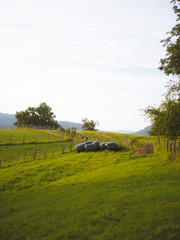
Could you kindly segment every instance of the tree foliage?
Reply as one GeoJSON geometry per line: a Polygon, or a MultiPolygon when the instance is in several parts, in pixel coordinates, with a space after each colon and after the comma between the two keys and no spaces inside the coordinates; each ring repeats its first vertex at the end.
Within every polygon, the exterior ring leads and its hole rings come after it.
{"type": "Polygon", "coordinates": [[[180,135],[180,22],[179,24],[180,18],[180,0],[170,0],[173,5],[173,10],[177,17],[177,23],[168,34],[170,35],[166,39],[161,41],[164,43],[164,47],[166,47],[166,57],[160,60],[160,65],[159,69],[164,71],[165,74],[169,76],[170,75],[177,76],[178,81],[170,81],[167,87],[167,92],[164,100],[159,107],[149,107],[145,110],[145,114],[150,118],[153,124],[150,133],[152,135],[163,136],[173,140],[177,139],[180,135]]]}
{"type": "Polygon", "coordinates": [[[85,119],[82,119],[83,124],[82,129],[85,130],[91,131],[95,131],[96,129],[95,130],[96,125],[100,125],[99,124],[96,120],[96,122],[93,120],[88,120],[87,118],[83,118],[85,119]]]}
{"type": "Polygon", "coordinates": [[[163,136],[168,138],[171,140],[173,140],[177,139],[180,135],[180,85],[178,81],[178,83],[171,81],[168,86],[168,90],[164,100],[160,106],[156,108],[154,107],[149,107],[145,110],[145,114],[151,119],[152,123],[153,123],[152,128],[149,133],[151,134],[149,135],[163,136]]]}
{"type": "Polygon", "coordinates": [[[17,120],[14,124],[14,125],[19,127],[24,126],[37,126],[48,127],[52,127],[56,128],[60,127],[60,126],[56,120],[54,118],[56,117],[52,111],[51,107],[47,105],[47,104],[43,102],[37,107],[29,107],[24,111],[16,112],[16,114],[15,116],[17,120]]]}
{"type": "Polygon", "coordinates": [[[160,60],[160,65],[159,69],[165,71],[163,72],[167,75],[180,75],[180,0],[171,0],[171,2],[173,5],[173,10],[176,15],[177,15],[177,20],[176,18],[177,23],[168,34],[169,36],[165,39],[161,41],[164,43],[163,46],[166,47],[166,56],[165,58],[160,60]]]}

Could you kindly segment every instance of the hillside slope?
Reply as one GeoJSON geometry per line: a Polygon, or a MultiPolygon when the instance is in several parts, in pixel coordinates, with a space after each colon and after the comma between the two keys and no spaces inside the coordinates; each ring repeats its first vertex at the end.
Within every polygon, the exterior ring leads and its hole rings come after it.
{"type": "Polygon", "coordinates": [[[134,134],[146,136],[150,136],[149,135],[148,131],[150,131],[152,127],[152,125],[149,126],[137,132],[133,133],[134,134]]]}
{"type": "Polygon", "coordinates": [[[180,232],[179,224],[180,214],[180,193],[179,189],[180,171],[176,169],[174,165],[168,163],[166,158],[158,155],[143,156],[131,154],[133,152],[107,152],[87,153],[70,153],[40,160],[34,161],[0,169],[0,217],[1,221],[0,230],[0,239],[37,239],[46,240],[51,239],[106,240],[111,239],[115,240],[124,239],[133,240],[146,239],[151,240],[178,239],[180,232]]]}

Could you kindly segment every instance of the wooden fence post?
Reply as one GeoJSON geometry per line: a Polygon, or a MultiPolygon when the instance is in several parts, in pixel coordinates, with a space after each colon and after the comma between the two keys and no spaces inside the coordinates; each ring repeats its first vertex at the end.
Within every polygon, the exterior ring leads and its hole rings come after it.
{"type": "Polygon", "coordinates": [[[46,148],[44,151],[44,158],[46,158],[46,148]]]}
{"type": "Polygon", "coordinates": [[[38,134],[38,133],[36,133],[36,142],[37,144],[38,134]]]}
{"type": "Polygon", "coordinates": [[[23,136],[23,145],[25,142],[25,133],[23,136]]]}
{"type": "Polygon", "coordinates": [[[176,139],[174,142],[174,155],[176,155],[176,139]]]}
{"type": "Polygon", "coordinates": [[[169,140],[167,138],[167,149],[166,147],[167,151],[168,153],[169,147],[169,140]]]}
{"type": "Polygon", "coordinates": [[[173,142],[171,140],[170,142],[170,152],[172,152],[172,146],[173,142]]]}

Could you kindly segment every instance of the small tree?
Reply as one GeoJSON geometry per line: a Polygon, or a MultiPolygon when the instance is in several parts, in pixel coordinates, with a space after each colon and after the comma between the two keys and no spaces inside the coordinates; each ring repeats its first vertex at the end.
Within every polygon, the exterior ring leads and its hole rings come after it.
{"type": "Polygon", "coordinates": [[[57,129],[57,128],[61,127],[58,123],[54,118],[56,117],[52,111],[51,107],[47,105],[47,104],[43,102],[37,107],[29,107],[24,111],[16,112],[16,116],[15,114],[17,120],[14,124],[14,125],[19,127],[24,126],[32,126],[30,125],[36,126],[40,126],[53,127],[57,129]]]}
{"type": "Polygon", "coordinates": [[[85,130],[91,131],[95,131],[96,129],[95,130],[96,125],[100,125],[99,124],[96,120],[96,122],[93,120],[88,120],[87,118],[83,118],[85,119],[82,119],[83,124],[82,129],[85,130]]]}

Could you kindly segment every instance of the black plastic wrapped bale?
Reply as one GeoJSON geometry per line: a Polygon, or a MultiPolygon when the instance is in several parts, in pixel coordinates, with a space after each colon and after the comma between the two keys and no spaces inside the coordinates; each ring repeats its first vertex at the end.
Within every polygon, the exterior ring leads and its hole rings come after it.
{"type": "Polygon", "coordinates": [[[93,143],[95,146],[97,151],[98,150],[100,149],[100,143],[98,141],[94,141],[93,143]]]}
{"type": "Polygon", "coordinates": [[[108,149],[107,148],[106,144],[110,142],[104,142],[100,144],[101,151],[102,150],[108,149]]]}
{"type": "Polygon", "coordinates": [[[85,144],[83,142],[82,144],[76,145],[76,149],[78,153],[81,152],[85,151],[86,149],[85,148],[85,144]]]}
{"type": "Polygon", "coordinates": [[[92,144],[94,142],[92,141],[88,141],[84,142],[84,144],[92,144]]]}
{"type": "Polygon", "coordinates": [[[97,151],[96,146],[95,147],[94,143],[90,143],[92,144],[86,144],[85,147],[87,152],[92,151],[97,151]]]}
{"type": "Polygon", "coordinates": [[[105,146],[106,146],[108,150],[115,150],[113,151],[117,150],[117,144],[114,142],[108,142],[110,143],[106,143],[105,146]]]}

